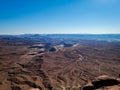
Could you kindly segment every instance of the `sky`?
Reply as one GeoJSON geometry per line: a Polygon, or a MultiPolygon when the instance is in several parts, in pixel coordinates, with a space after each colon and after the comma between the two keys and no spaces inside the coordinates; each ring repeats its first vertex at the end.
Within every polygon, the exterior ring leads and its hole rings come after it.
{"type": "Polygon", "coordinates": [[[0,0],[0,34],[120,34],[120,0],[0,0]]]}

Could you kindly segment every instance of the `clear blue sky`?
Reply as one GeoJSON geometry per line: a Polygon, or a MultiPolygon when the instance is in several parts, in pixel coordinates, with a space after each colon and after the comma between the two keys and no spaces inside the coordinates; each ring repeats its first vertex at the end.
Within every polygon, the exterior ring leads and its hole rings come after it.
{"type": "Polygon", "coordinates": [[[96,33],[100,34],[101,33],[113,33],[120,34],[120,0],[0,0],[0,34],[17,34],[34,33],[38,34],[43,33],[41,34],[54,33],[83,33],[81,34],[90,33],[94,34],[96,33]]]}

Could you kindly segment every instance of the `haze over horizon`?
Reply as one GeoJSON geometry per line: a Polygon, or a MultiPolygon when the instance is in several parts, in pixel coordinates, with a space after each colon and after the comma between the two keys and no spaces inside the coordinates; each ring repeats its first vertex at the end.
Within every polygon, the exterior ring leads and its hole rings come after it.
{"type": "Polygon", "coordinates": [[[94,34],[120,34],[120,0],[24,0],[1,0],[0,3],[0,34],[47,34],[94,34]]]}

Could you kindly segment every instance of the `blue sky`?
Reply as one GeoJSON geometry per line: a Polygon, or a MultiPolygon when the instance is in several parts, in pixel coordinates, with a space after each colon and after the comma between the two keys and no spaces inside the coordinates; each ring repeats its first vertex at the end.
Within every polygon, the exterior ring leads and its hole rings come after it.
{"type": "Polygon", "coordinates": [[[0,34],[23,34],[28,33],[32,34],[36,33],[36,34],[63,33],[73,33],[78,34],[76,33],[83,34],[94,34],[113,33],[120,34],[120,0],[0,0],[0,34]]]}

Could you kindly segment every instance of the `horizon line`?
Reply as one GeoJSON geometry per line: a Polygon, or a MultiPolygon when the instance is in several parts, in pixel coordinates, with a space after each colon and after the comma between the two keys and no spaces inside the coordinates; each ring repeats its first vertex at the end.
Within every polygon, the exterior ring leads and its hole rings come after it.
{"type": "Polygon", "coordinates": [[[19,34],[0,34],[1,35],[14,35],[12,36],[17,35],[36,35],[34,34],[39,35],[58,35],[56,34],[61,35],[67,35],[65,34],[72,35],[70,34],[77,35],[120,35],[120,33],[27,33],[21,34],[23,33],[19,34]]]}

